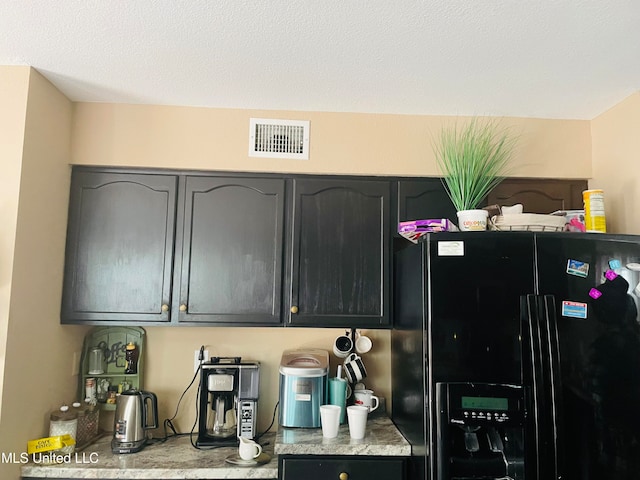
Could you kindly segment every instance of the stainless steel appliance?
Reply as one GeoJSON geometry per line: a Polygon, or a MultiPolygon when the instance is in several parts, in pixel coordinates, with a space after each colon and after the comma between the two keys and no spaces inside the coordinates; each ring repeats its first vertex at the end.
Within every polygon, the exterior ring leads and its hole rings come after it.
{"type": "Polygon", "coordinates": [[[284,350],[279,369],[280,374],[279,389],[279,424],[284,427],[303,427],[307,428],[320,427],[320,405],[327,403],[328,393],[328,381],[329,359],[328,351],[317,349],[301,349],[297,350],[284,350]]]}
{"type": "Polygon", "coordinates": [[[638,313],[640,293],[640,237],[625,235],[531,232],[432,233],[422,242],[395,252],[394,329],[392,333],[392,419],[412,445],[411,478],[435,480],[473,479],[616,480],[637,479],[640,466],[640,323],[638,313]],[[501,421],[504,412],[509,419],[523,418],[522,424],[501,421]],[[516,390],[519,401],[512,401],[508,386],[516,390]]]}
{"type": "Polygon", "coordinates": [[[257,406],[259,395],[259,362],[242,362],[240,357],[213,357],[201,366],[199,390],[198,431],[197,446],[237,445],[239,436],[254,439],[257,435],[257,406]]]}
{"type": "Polygon", "coordinates": [[[116,400],[116,408],[114,418],[114,432],[111,446],[113,453],[132,453],[140,451],[145,445],[147,441],[146,430],[158,428],[157,398],[154,393],[135,389],[131,389],[121,393],[116,400]]]}

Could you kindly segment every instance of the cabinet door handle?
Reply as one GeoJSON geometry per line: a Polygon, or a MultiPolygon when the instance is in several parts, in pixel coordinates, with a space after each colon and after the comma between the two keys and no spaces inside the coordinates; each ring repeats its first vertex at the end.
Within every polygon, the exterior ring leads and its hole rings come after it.
{"type": "Polygon", "coordinates": [[[348,473],[344,472],[341,472],[339,475],[339,480],[348,480],[349,477],[348,473]]]}
{"type": "Polygon", "coordinates": [[[179,306],[179,310],[182,312],[184,312],[188,309],[187,308],[186,304],[182,304],[179,306]]]}
{"type": "Polygon", "coordinates": [[[291,313],[295,314],[298,313],[298,307],[296,306],[292,306],[290,309],[291,313]]]}
{"type": "Polygon", "coordinates": [[[161,307],[161,311],[163,312],[167,312],[169,309],[169,308],[168,304],[163,304],[161,307]]]}

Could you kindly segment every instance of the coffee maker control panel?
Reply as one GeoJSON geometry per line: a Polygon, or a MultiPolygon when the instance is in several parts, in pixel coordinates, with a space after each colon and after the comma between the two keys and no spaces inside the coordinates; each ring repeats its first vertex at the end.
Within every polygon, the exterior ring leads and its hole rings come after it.
{"type": "Polygon", "coordinates": [[[238,426],[238,436],[244,437],[252,439],[256,436],[255,425],[256,405],[256,401],[240,401],[240,412],[238,426]]]}

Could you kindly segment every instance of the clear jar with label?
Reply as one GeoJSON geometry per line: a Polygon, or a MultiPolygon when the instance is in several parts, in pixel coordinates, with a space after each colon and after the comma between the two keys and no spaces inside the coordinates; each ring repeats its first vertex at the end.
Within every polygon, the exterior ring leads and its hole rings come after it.
{"type": "MultiPolygon", "coordinates": [[[[74,440],[77,440],[77,413],[69,409],[68,405],[62,405],[60,409],[52,412],[50,416],[50,425],[49,436],[60,436],[68,434],[72,436],[74,440]]],[[[64,455],[73,453],[75,449],[75,445],[72,445],[61,448],[55,452],[64,455]]]]}

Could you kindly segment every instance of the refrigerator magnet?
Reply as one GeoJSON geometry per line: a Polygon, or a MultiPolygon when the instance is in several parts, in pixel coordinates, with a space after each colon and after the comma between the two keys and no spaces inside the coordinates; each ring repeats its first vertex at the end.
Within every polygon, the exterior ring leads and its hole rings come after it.
{"type": "Polygon", "coordinates": [[[619,275],[612,270],[608,270],[605,272],[605,276],[607,280],[612,281],[619,275]]]}
{"type": "Polygon", "coordinates": [[[599,290],[595,288],[591,288],[589,292],[589,296],[593,298],[593,299],[597,299],[601,297],[602,296],[602,292],[599,290]]]}
{"type": "Polygon", "coordinates": [[[579,260],[568,259],[566,273],[572,275],[584,278],[588,276],[589,267],[589,263],[578,261],[579,260]]]}
{"type": "Polygon", "coordinates": [[[563,301],[562,304],[561,315],[567,317],[585,319],[587,318],[587,304],[585,303],[569,301],[563,301]]]}
{"type": "Polygon", "coordinates": [[[438,256],[464,256],[464,241],[438,241],[437,244],[438,252],[438,256]]]}
{"type": "Polygon", "coordinates": [[[610,259],[608,263],[609,264],[609,268],[612,270],[618,269],[622,267],[620,260],[614,259],[610,259]]]}

